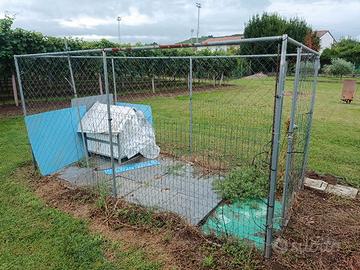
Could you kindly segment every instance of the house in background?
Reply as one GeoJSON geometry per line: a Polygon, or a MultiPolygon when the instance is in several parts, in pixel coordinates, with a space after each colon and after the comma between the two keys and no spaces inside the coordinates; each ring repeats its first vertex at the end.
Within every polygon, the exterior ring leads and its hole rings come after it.
{"type": "MultiPolygon", "coordinates": [[[[210,44],[219,42],[223,42],[238,41],[242,39],[243,39],[244,36],[241,34],[236,34],[228,36],[212,37],[207,39],[201,42],[203,44],[210,44]]],[[[222,45],[218,46],[214,46],[208,47],[209,50],[214,51],[219,50],[226,51],[232,48],[239,48],[239,45],[222,45]]]]}
{"type": "MultiPolygon", "coordinates": [[[[207,36],[203,36],[199,37],[199,43],[204,44],[210,44],[219,42],[234,41],[238,41],[242,39],[244,37],[243,34],[236,34],[232,35],[215,37],[211,35],[207,36]]],[[[226,51],[230,49],[231,48],[239,48],[239,45],[220,45],[222,46],[217,46],[205,47],[208,49],[212,51],[223,50],[221,51],[226,51]]],[[[176,43],[179,44],[183,44],[196,43],[196,38],[192,38],[176,43]]],[[[197,48],[200,49],[200,50],[205,48],[197,48]]]]}
{"type": "Polygon", "coordinates": [[[323,50],[327,48],[331,48],[331,47],[336,41],[334,37],[332,35],[329,30],[319,30],[315,31],[316,35],[320,40],[320,52],[321,54],[323,50]]]}

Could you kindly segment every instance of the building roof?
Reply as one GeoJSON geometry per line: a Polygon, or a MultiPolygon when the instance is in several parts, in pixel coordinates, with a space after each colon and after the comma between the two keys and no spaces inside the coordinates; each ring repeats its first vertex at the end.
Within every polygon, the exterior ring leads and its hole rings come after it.
{"type": "Polygon", "coordinates": [[[212,37],[207,39],[201,42],[204,43],[212,43],[216,42],[233,41],[237,41],[242,39],[243,37],[243,35],[241,34],[237,34],[229,36],[212,37]]]}
{"type": "MultiPolygon", "coordinates": [[[[178,44],[191,44],[196,42],[196,37],[193,37],[188,39],[175,43],[178,44]]],[[[210,37],[214,37],[210,35],[208,36],[203,36],[199,37],[199,41],[200,43],[207,39],[212,38],[210,37]]]]}
{"type": "Polygon", "coordinates": [[[328,30],[316,30],[315,33],[318,38],[320,38],[326,34],[327,33],[331,34],[330,33],[330,31],[328,30]]]}
{"type": "Polygon", "coordinates": [[[336,40],[329,30],[316,30],[315,33],[317,37],[321,39],[326,33],[330,33],[329,34],[332,38],[334,41],[334,42],[338,42],[336,40]]]}

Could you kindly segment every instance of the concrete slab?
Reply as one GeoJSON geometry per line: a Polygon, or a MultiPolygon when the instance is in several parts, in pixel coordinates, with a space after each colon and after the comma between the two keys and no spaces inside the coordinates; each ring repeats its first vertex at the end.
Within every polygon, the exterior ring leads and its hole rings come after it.
{"type": "Polygon", "coordinates": [[[201,180],[203,179],[195,179],[189,180],[189,178],[184,178],[177,176],[170,176],[166,175],[157,181],[154,181],[154,186],[173,191],[176,191],[177,193],[196,198],[203,197],[214,200],[218,201],[218,196],[212,189],[212,182],[206,181],[201,180]]]}
{"type": "Polygon", "coordinates": [[[186,219],[190,224],[197,225],[217,206],[220,201],[216,201],[205,197],[195,197],[187,196],[183,194],[178,194],[165,203],[162,208],[167,210],[178,214],[186,219]]]}
{"type": "Polygon", "coordinates": [[[340,196],[346,197],[350,198],[355,199],[358,193],[358,189],[346,186],[340,185],[330,185],[330,183],[325,191],[325,192],[333,194],[340,196]]]}
{"type": "Polygon", "coordinates": [[[328,184],[327,182],[320,180],[313,179],[305,177],[304,181],[304,185],[307,187],[320,191],[325,191],[326,187],[327,189],[328,184]]]}
{"type": "Polygon", "coordinates": [[[203,176],[200,172],[193,164],[179,161],[169,158],[163,157],[158,159],[161,165],[143,168],[119,174],[118,180],[122,182],[126,191],[133,190],[124,197],[127,201],[147,207],[155,208],[173,212],[182,216],[192,224],[196,225],[214,208],[219,204],[221,200],[212,188],[212,183],[218,176],[207,175],[203,176]],[[123,178],[129,179],[127,181],[121,180],[123,178]],[[128,189],[126,185],[132,186],[128,189]]]}
{"type": "Polygon", "coordinates": [[[142,184],[129,179],[121,178],[117,178],[116,184],[118,197],[124,197],[133,192],[134,192],[142,187],[142,184]]]}
{"type": "MultiPolygon", "coordinates": [[[[131,203],[176,213],[183,217],[192,224],[196,225],[201,221],[220,203],[221,199],[212,189],[212,182],[220,177],[213,175],[203,175],[200,169],[189,163],[165,157],[161,157],[157,159],[161,165],[141,168],[117,174],[116,178],[118,197],[126,200],[131,203]]],[[[96,171],[90,168],[80,168],[76,166],[71,166],[60,172],[59,177],[72,183],[78,185],[85,185],[94,184],[95,179],[105,179],[110,185],[111,181],[111,175],[107,175],[100,170],[96,171]]],[[[108,168],[110,164],[108,160],[100,157],[92,156],[93,162],[104,169],[108,168]]],[[[143,158],[138,158],[127,163],[135,163],[147,160],[143,158]]]]}
{"type": "Polygon", "coordinates": [[[75,166],[71,166],[62,170],[58,173],[58,177],[71,183],[80,186],[91,185],[94,180],[94,172],[92,168],[82,168],[75,166]]]}
{"type": "Polygon", "coordinates": [[[159,188],[156,188],[151,186],[143,185],[142,188],[138,189],[131,193],[126,196],[125,198],[128,202],[138,204],[147,207],[164,210],[171,211],[167,206],[168,204],[167,202],[177,195],[176,192],[159,188]]]}

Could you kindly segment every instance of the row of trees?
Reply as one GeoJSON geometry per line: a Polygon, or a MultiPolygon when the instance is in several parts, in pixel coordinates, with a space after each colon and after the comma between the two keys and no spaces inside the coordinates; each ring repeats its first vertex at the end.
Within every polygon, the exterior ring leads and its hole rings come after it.
{"type": "MultiPolygon", "coordinates": [[[[13,63],[13,54],[37,53],[57,51],[61,51],[65,49],[65,39],[61,38],[46,36],[40,33],[21,29],[12,29],[14,18],[8,16],[0,20],[0,72],[6,76],[12,73],[14,68],[13,63]]],[[[245,38],[252,37],[279,35],[286,33],[290,36],[316,49],[319,43],[315,36],[310,26],[303,20],[296,18],[287,20],[276,14],[269,14],[265,13],[262,15],[256,15],[249,20],[245,27],[244,34],[245,38]]],[[[205,55],[210,55],[215,54],[208,50],[195,51],[191,49],[181,49],[177,50],[162,50],[127,52],[127,55],[134,56],[149,56],[190,55],[198,54],[205,55]]],[[[73,38],[65,38],[69,48],[73,50],[112,47],[118,47],[118,44],[105,39],[98,41],[85,41],[81,39],[73,38]]],[[[275,45],[271,47],[262,45],[249,47],[245,44],[242,48],[243,53],[249,53],[253,54],[260,53],[274,53],[278,49],[275,45]]],[[[220,53],[216,52],[217,56],[220,53]]]]}
{"type": "MultiPolygon", "coordinates": [[[[15,29],[11,29],[15,18],[7,16],[3,19],[0,19],[0,72],[4,77],[8,77],[14,70],[14,63],[13,56],[17,54],[46,53],[44,52],[65,51],[65,42],[70,50],[81,50],[101,48],[111,48],[123,46],[131,46],[128,44],[121,44],[104,39],[97,41],[87,41],[77,38],[63,38],[47,36],[40,33],[17,28],[15,29]]],[[[140,56],[179,56],[202,55],[206,56],[215,55],[224,55],[227,53],[223,51],[214,52],[209,50],[199,50],[197,51],[190,48],[181,48],[183,49],[149,50],[130,51],[115,53],[115,55],[140,56]]]]}
{"type": "Polygon", "coordinates": [[[109,41],[105,39],[98,41],[86,41],[76,38],[62,38],[46,36],[41,33],[32,31],[28,31],[20,28],[12,29],[14,18],[7,16],[0,20],[0,72],[4,78],[8,78],[14,70],[14,63],[13,56],[17,54],[25,54],[61,51],[65,50],[65,40],[70,49],[74,50],[98,48],[110,47],[114,47],[118,44],[109,41]]]}

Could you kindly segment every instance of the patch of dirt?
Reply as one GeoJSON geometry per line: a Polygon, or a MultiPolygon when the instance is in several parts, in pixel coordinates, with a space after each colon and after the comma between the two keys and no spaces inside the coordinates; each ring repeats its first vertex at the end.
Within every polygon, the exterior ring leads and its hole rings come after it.
{"type": "Polygon", "coordinates": [[[3,117],[8,117],[22,115],[22,112],[21,105],[17,107],[17,106],[10,104],[1,104],[0,107],[0,116],[3,117]]]}
{"type": "Polygon", "coordinates": [[[256,73],[252,75],[244,77],[244,79],[255,79],[266,78],[269,76],[261,72],[260,73],[256,73]]]}
{"type": "MultiPolygon", "coordinates": [[[[124,201],[107,198],[103,207],[99,207],[101,196],[90,190],[77,188],[54,177],[40,177],[32,172],[32,167],[28,166],[21,170],[21,179],[27,178],[37,194],[51,207],[55,207],[74,216],[88,220],[91,231],[102,234],[106,238],[112,241],[117,240],[123,243],[125,249],[138,248],[144,249],[149,258],[163,262],[165,269],[296,269],[360,269],[360,199],[351,200],[324,193],[308,190],[304,190],[298,193],[294,201],[294,206],[288,226],[278,235],[274,244],[274,250],[273,257],[267,261],[263,261],[260,254],[250,250],[238,264],[232,264],[238,257],[224,253],[223,242],[219,239],[204,236],[197,227],[190,226],[176,215],[169,213],[152,213],[151,220],[152,226],[147,222],[148,210],[135,205],[130,205],[124,201]],[[205,268],[204,261],[208,258],[212,258],[213,264],[205,268]],[[242,264],[246,260],[247,265],[242,264]]],[[[108,254],[110,260],[112,255],[108,254]]]]}
{"type": "MultiPolygon", "coordinates": [[[[111,241],[117,240],[123,244],[125,249],[142,248],[149,258],[163,263],[163,269],[241,269],[257,266],[261,267],[262,256],[254,249],[249,249],[246,259],[238,262],[236,257],[231,256],[221,247],[226,242],[212,236],[204,236],[198,227],[189,225],[177,215],[170,213],[163,213],[151,212],[151,225],[149,221],[149,210],[136,205],[132,205],[122,200],[107,197],[102,198],[99,194],[89,189],[84,189],[73,186],[65,181],[59,180],[56,176],[48,177],[42,177],[34,173],[32,168],[28,166],[20,170],[21,175],[17,178],[27,179],[37,195],[44,200],[46,204],[78,218],[86,219],[89,223],[90,230],[95,233],[99,233],[111,241]],[[208,258],[211,263],[210,267],[205,266],[204,261],[208,258]],[[99,203],[105,203],[99,208],[99,203]]],[[[110,260],[114,254],[107,254],[110,260]]]]}
{"type": "Polygon", "coordinates": [[[307,177],[312,179],[321,180],[322,180],[330,184],[336,185],[338,182],[338,177],[328,174],[320,174],[314,171],[308,171],[306,174],[307,177]]]}
{"type": "MultiPolygon", "coordinates": [[[[163,90],[159,90],[154,93],[152,92],[142,93],[133,92],[135,93],[124,93],[123,95],[119,95],[119,97],[122,101],[131,102],[142,100],[145,98],[156,97],[154,96],[170,97],[182,95],[188,95],[190,91],[186,88],[180,88],[163,90]]],[[[27,108],[28,113],[32,114],[70,107],[70,96],[68,101],[51,101],[32,102],[31,109],[27,108]]],[[[13,104],[0,104],[0,117],[7,117],[23,115],[21,104],[18,107],[13,104]]],[[[232,84],[222,83],[221,86],[218,82],[215,86],[211,84],[201,85],[194,85],[193,92],[209,92],[221,90],[231,89],[232,84]]]]}
{"type": "Polygon", "coordinates": [[[268,267],[274,269],[360,269],[360,200],[351,200],[345,199],[332,195],[309,190],[303,190],[297,197],[289,224],[277,239],[274,245],[274,255],[270,262],[266,263],[268,267]]]}

